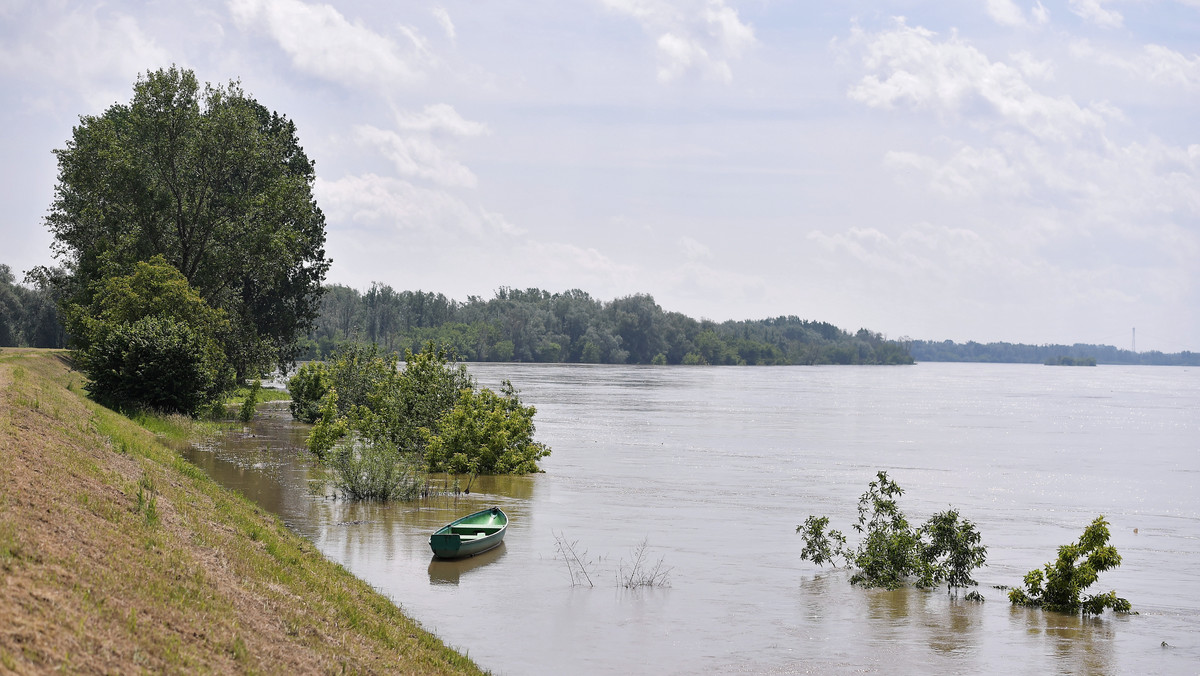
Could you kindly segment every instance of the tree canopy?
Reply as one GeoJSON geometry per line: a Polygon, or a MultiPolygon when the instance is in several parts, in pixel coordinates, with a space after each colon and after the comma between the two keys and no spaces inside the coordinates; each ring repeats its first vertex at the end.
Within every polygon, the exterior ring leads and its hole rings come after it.
{"type": "Polygon", "coordinates": [[[476,361],[725,365],[752,364],[904,364],[912,362],[905,345],[864,328],[852,334],[827,323],[785,316],[762,320],[714,322],[663,310],[649,294],[637,294],[603,302],[578,289],[555,294],[538,289],[499,289],[491,300],[470,296],[466,302],[453,301],[442,294],[419,291],[397,291],[385,284],[375,283],[365,292],[338,285],[328,287],[308,345],[307,357],[314,358],[333,353],[340,344],[358,340],[374,343],[388,351],[417,350],[430,340],[453,351],[461,359],[476,361]]]}
{"type": "Polygon", "coordinates": [[[297,354],[297,339],[304,337],[318,313],[322,281],[330,263],[324,256],[325,220],[313,197],[314,166],[299,144],[294,123],[246,95],[238,83],[200,88],[193,71],[173,67],[146,73],[135,82],[132,101],[113,105],[99,116],[82,116],[65,147],[55,151],[60,174],[46,223],[55,238],[55,255],[66,267],[58,282],[75,306],[88,308],[103,279],[129,271],[135,263],[160,255],[209,306],[224,311],[231,325],[223,337],[224,349],[240,377],[292,362],[297,354]]]}
{"type": "Polygon", "coordinates": [[[60,321],[53,289],[46,277],[35,274],[26,278],[26,285],[18,284],[9,266],[0,262],[0,347],[23,347],[60,348],[64,346],[66,337],[60,321]]]}

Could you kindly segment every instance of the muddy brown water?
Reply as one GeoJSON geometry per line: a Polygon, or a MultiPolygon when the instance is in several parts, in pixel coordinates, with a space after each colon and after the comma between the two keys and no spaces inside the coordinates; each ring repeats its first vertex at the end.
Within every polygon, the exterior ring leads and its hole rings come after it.
{"type": "Polygon", "coordinates": [[[494,387],[508,377],[537,408],[538,437],[555,450],[535,477],[478,477],[468,494],[391,505],[351,504],[323,497],[311,487],[317,474],[302,450],[306,427],[292,422],[281,405],[264,405],[253,424],[185,452],[225,486],[239,490],[314,542],[328,556],[391,597],[421,623],[495,673],[1081,673],[1200,674],[1200,369],[1157,367],[1068,368],[1019,365],[923,364],[911,367],[810,367],[692,368],[490,364],[470,366],[482,385],[494,387]],[[858,496],[880,468],[906,489],[900,505],[916,523],[951,505],[976,524],[989,548],[988,567],[975,572],[986,603],[970,602],[938,590],[866,590],[849,585],[847,573],[802,562],[795,526],[810,514],[825,514],[851,538],[858,496]],[[1124,565],[1103,575],[1093,591],[1116,589],[1140,614],[1082,618],[1012,607],[997,585],[1018,585],[1026,572],[1052,559],[1100,513],[1107,517],[1124,565]],[[496,504],[512,519],[504,546],[464,562],[433,561],[427,543],[429,532],[457,517],[496,504]],[[643,541],[648,564],[669,568],[668,586],[628,590],[619,583],[643,541]],[[555,544],[570,541],[588,562],[593,585],[575,584],[555,544]]]}

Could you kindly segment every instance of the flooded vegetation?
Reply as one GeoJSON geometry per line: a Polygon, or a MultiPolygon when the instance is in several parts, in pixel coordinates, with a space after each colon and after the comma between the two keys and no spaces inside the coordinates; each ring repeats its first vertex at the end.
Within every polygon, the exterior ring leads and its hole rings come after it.
{"type": "Polygon", "coordinates": [[[604,366],[480,364],[469,367],[482,386],[494,386],[507,377],[538,410],[538,436],[555,449],[538,475],[495,477],[432,477],[433,496],[411,502],[351,504],[313,490],[320,476],[303,447],[308,427],[292,421],[284,403],[263,404],[252,423],[185,451],[191,461],[284,519],[330,557],[393,598],[403,609],[484,667],[501,673],[858,672],[908,666],[930,674],[993,671],[1000,665],[1015,673],[1187,673],[1200,658],[1200,577],[1192,566],[1200,552],[1200,504],[1195,500],[1200,372],[1182,368],[1047,369],[1034,365],[923,364],[911,369],[774,367],[701,369],[604,366]],[[987,547],[987,567],[973,571],[984,604],[935,589],[866,589],[848,584],[849,571],[819,567],[799,557],[805,543],[794,527],[809,514],[825,514],[837,525],[855,521],[857,495],[881,468],[905,487],[904,508],[916,524],[952,505],[973,521],[987,547]],[[1123,563],[1102,575],[1094,591],[1117,590],[1139,614],[1083,617],[1011,605],[1007,596],[1029,570],[1045,563],[1102,513],[1123,563]],[[500,506],[512,519],[503,546],[462,562],[433,560],[427,535],[460,516],[491,506],[500,506]],[[669,585],[626,587],[621,577],[644,542],[644,561],[670,569],[669,585]],[[592,585],[577,583],[557,544],[562,539],[586,553],[592,585]]]}

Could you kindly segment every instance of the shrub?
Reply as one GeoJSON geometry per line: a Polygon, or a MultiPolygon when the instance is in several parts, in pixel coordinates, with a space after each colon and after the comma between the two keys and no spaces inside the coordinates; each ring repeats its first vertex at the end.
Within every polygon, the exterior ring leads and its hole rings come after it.
{"type": "Polygon", "coordinates": [[[312,362],[302,366],[288,381],[287,387],[291,400],[289,407],[291,414],[295,419],[308,423],[315,423],[320,418],[321,402],[331,387],[332,382],[326,364],[321,362],[312,362]]]}
{"type": "Polygon", "coordinates": [[[1082,593],[1096,581],[1099,573],[1120,566],[1121,558],[1115,547],[1107,544],[1110,535],[1107,521],[1100,515],[1087,527],[1078,542],[1060,547],[1057,561],[1045,564],[1044,570],[1034,569],[1024,577],[1025,589],[1012,589],[1009,594],[1010,601],[1016,605],[1044,608],[1048,610],[1074,614],[1081,612],[1085,615],[1101,614],[1106,607],[1118,612],[1131,612],[1132,606],[1128,600],[1116,596],[1115,591],[1081,597],[1082,593]],[[1081,557],[1086,557],[1082,563],[1077,563],[1081,557]]]}
{"type": "Polygon", "coordinates": [[[206,348],[208,343],[187,325],[170,317],[147,317],[130,323],[124,323],[111,327],[101,339],[80,355],[81,368],[90,378],[88,389],[95,400],[114,407],[143,407],[166,412],[177,412],[193,416],[204,406],[217,399],[225,388],[227,374],[221,372],[223,364],[212,358],[206,348]]]}
{"type": "Polygon", "coordinates": [[[404,466],[455,473],[516,474],[539,471],[536,462],[551,451],[533,440],[535,408],[522,405],[512,384],[506,381],[500,395],[487,389],[479,391],[463,365],[455,363],[446,351],[429,344],[422,353],[405,352],[405,368],[399,371],[394,361],[381,357],[374,347],[347,347],[325,367],[306,367],[289,381],[289,388],[302,403],[292,410],[316,421],[308,440],[309,450],[329,464],[340,477],[340,494],[351,499],[390,499],[409,494],[405,491],[377,490],[372,487],[389,484],[396,463],[380,458],[402,457],[404,466]],[[348,404],[342,387],[351,391],[348,404]]]}
{"type": "Polygon", "coordinates": [[[250,387],[248,392],[239,412],[239,420],[244,423],[250,422],[254,415],[261,389],[261,380],[255,379],[250,387]]]}
{"type": "Polygon", "coordinates": [[[342,498],[353,500],[411,500],[418,496],[421,483],[418,467],[411,457],[402,454],[393,446],[385,442],[359,439],[335,449],[328,462],[335,475],[334,484],[342,498]]]}
{"type": "Polygon", "coordinates": [[[537,460],[548,455],[551,451],[543,444],[533,441],[535,407],[521,405],[518,394],[510,382],[505,380],[500,395],[487,388],[477,391],[463,390],[455,407],[439,420],[434,431],[425,431],[428,441],[425,457],[429,471],[443,471],[452,473],[515,474],[538,472],[537,460]]]}
{"type": "Polygon", "coordinates": [[[383,384],[372,403],[377,417],[366,432],[387,440],[403,451],[412,453],[419,458],[425,458],[428,435],[426,431],[437,430],[444,417],[456,408],[462,394],[475,391],[475,382],[462,364],[456,363],[446,351],[429,343],[423,351],[414,354],[410,349],[405,351],[405,369],[397,372],[383,384]]]}
{"type": "Polygon", "coordinates": [[[855,550],[847,549],[845,537],[837,530],[826,531],[829,521],[827,517],[809,516],[803,525],[795,527],[806,541],[800,557],[822,566],[840,556],[848,566],[856,569],[850,580],[854,584],[870,587],[900,588],[909,579],[918,587],[931,587],[946,581],[949,591],[964,586],[977,584],[970,576],[972,569],[985,565],[986,549],[972,522],[960,519],[955,509],[933,515],[921,528],[913,529],[895,501],[904,491],[881,470],[859,499],[857,523],[852,527],[864,537],[855,550]]]}
{"type": "Polygon", "coordinates": [[[111,406],[154,409],[195,415],[199,409],[208,405],[233,386],[233,374],[218,339],[230,326],[222,311],[211,308],[175,269],[160,256],[136,264],[131,274],[106,277],[96,284],[94,296],[88,306],[71,305],[65,313],[79,365],[91,381],[88,390],[92,397],[111,406]]]}
{"type": "Polygon", "coordinates": [[[981,536],[970,521],[960,520],[958,511],[953,509],[933,515],[919,530],[923,542],[922,558],[932,575],[928,581],[933,584],[943,580],[947,583],[948,591],[967,586],[974,586],[978,584],[971,576],[972,570],[986,564],[986,547],[981,544],[981,536]],[[924,545],[924,536],[929,536],[929,542],[924,545]]]}

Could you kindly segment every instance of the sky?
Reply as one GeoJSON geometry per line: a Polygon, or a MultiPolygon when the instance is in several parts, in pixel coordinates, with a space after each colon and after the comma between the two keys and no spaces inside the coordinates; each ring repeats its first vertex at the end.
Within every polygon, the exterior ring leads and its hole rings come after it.
{"type": "Polygon", "coordinates": [[[144,1],[0,0],[0,260],[18,273],[53,261],[44,219],[58,174],[52,150],[64,146],[79,118],[130,100],[138,74],[175,64],[193,70],[201,82],[239,81],[248,94],[296,122],[301,143],[316,165],[315,195],[327,218],[328,281],[364,290],[375,281],[397,288],[488,298],[501,287],[586,291],[601,300],[649,292],[663,309],[719,321],[792,315],[899,338],[1119,345],[1168,352],[1200,349],[1200,0],[843,0],[835,3],[762,0],[489,0],[312,2],[308,0],[144,1]]]}

